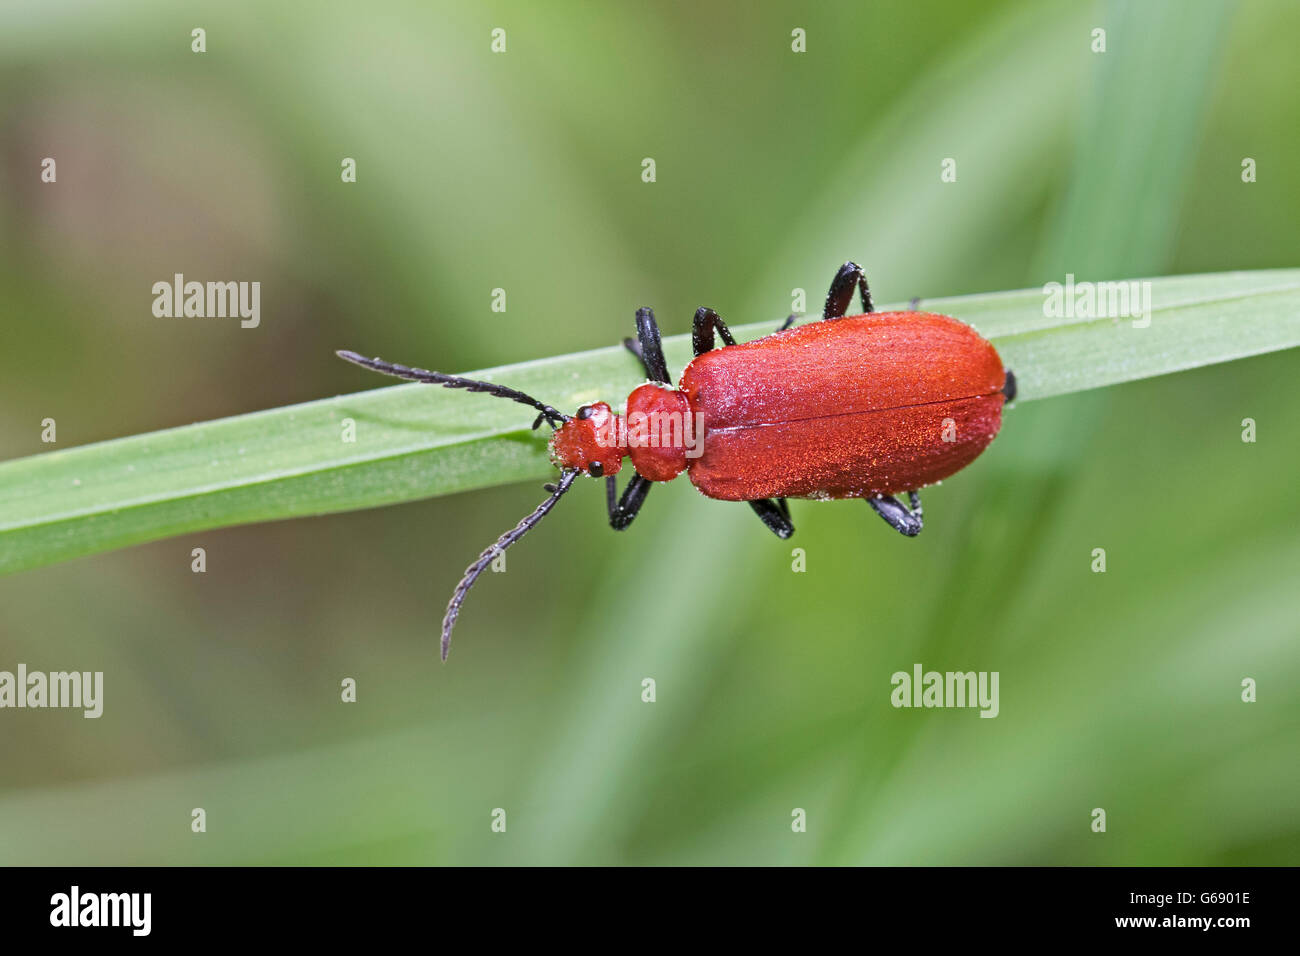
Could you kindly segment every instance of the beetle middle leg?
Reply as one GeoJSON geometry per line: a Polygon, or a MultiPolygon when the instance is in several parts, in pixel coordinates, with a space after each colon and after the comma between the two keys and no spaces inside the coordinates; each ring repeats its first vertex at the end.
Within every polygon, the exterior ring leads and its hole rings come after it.
{"type": "Polygon", "coordinates": [[[850,305],[855,287],[860,293],[864,313],[874,312],[870,291],[862,267],[850,260],[841,267],[832,281],[826,300],[823,312],[823,319],[832,319],[844,317],[850,305]]]}
{"type": "Polygon", "coordinates": [[[776,499],[761,499],[747,502],[767,527],[781,539],[789,539],[795,531],[790,517],[788,506],[784,498],[776,499]]]}
{"type": "MultiPolygon", "coordinates": [[[[714,349],[715,345],[714,333],[721,337],[726,346],[736,345],[736,341],[726,324],[714,310],[707,308],[699,308],[695,314],[692,334],[693,352],[696,357],[714,349]]],[[[798,314],[791,314],[775,331],[780,332],[788,330],[798,318],[798,314]]]]}
{"type": "Polygon", "coordinates": [[[916,491],[908,492],[911,508],[910,510],[893,496],[878,496],[867,499],[872,508],[892,527],[905,536],[913,537],[919,534],[923,527],[923,516],[920,498],[916,491]]]}
{"type": "Polygon", "coordinates": [[[625,338],[623,343],[642,363],[649,381],[662,384],[669,384],[669,376],[661,342],[660,331],[651,308],[640,308],[636,314],[637,339],[625,338]]]}
{"type": "Polygon", "coordinates": [[[697,357],[715,348],[714,330],[727,346],[735,345],[736,341],[726,324],[714,310],[702,307],[696,311],[693,322],[692,338],[693,354],[697,357]]]}
{"type": "Polygon", "coordinates": [[[614,475],[607,476],[606,484],[607,508],[611,527],[616,530],[624,530],[632,523],[642,506],[652,483],[638,474],[630,480],[621,497],[617,496],[617,481],[614,475]]]}

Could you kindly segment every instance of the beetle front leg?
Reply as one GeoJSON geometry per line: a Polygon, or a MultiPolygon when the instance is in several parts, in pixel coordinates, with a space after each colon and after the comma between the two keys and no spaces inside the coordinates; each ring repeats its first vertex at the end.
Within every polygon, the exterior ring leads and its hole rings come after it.
{"type": "Polygon", "coordinates": [[[640,308],[636,312],[637,339],[625,338],[622,344],[641,361],[649,381],[661,384],[669,384],[669,376],[661,342],[660,332],[652,308],[640,308]]]}
{"type": "Polygon", "coordinates": [[[621,497],[617,497],[617,484],[616,477],[612,475],[606,477],[607,508],[611,527],[616,530],[625,530],[636,517],[644,502],[652,483],[638,474],[630,480],[621,497]]]}
{"type": "Polygon", "coordinates": [[[923,527],[923,515],[919,493],[907,492],[911,506],[911,511],[893,496],[877,496],[867,499],[872,508],[888,523],[901,534],[910,537],[918,535],[923,527]]]}
{"type": "Polygon", "coordinates": [[[649,371],[646,365],[643,348],[637,339],[629,337],[625,337],[622,342],[625,348],[637,358],[648,375],[649,371]]]}
{"type": "Polygon", "coordinates": [[[864,314],[874,311],[870,291],[862,267],[850,260],[841,267],[832,281],[825,304],[823,314],[823,319],[832,319],[844,317],[851,302],[855,287],[859,290],[864,314]]]}
{"type": "Polygon", "coordinates": [[[781,539],[789,539],[795,531],[790,517],[788,506],[784,498],[777,499],[761,499],[747,502],[767,527],[781,539]]]}

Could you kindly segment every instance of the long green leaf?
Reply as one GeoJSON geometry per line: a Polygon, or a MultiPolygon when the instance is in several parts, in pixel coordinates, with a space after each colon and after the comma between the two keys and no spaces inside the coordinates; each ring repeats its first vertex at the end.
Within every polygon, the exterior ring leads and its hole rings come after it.
{"type": "MultiPolygon", "coordinates": [[[[549,475],[544,435],[529,432],[530,415],[515,404],[419,385],[399,385],[29,457],[0,465],[0,572],[14,571],[195,530],[377,506],[549,475]]],[[[1048,315],[1042,289],[926,301],[921,308],[961,317],[990,338],[1018,379],[1022,401],[1100,387],[1300,345],[1300,269],[1151,279],[1150,322],[1048,315]]],[[[622,348],[612,347],[468,374],[510,384],[565,410],[595,399],[617,400],[639,381],[638,365],[622,348]]],[[[664,341],[670,367],[680,369],[690,358],[689,337],[682,334],[664,341]]],[[[737,327],[741,340],[771,332],[773,322],[737,327]]],[[[420,356],[392,356],[412,364],[437,364],[420,356]]],[[[338,343],[365,351],[364,341],[338,343]]]]}

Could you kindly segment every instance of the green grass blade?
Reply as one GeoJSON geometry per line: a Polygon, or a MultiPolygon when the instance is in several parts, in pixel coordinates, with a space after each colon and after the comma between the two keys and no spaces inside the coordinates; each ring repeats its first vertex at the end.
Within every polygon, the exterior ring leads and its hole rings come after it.
{"type": "MultiPolygon", "coordinates": [[[[216,527],[370,507],[548,476],[544,434],[529,432],[530,414],[514,404],[421,385],[398,385],[0,463],[0,573],[20,570],[168,536],[216,527]],[[348,419],[355,423],[355,442],[343,441],[348,419]]],[[[925,301],[921,307],[967,320],[993,341],[1019,381],[1021,402],[1119,383],[1300,345],[1300,269],[1174,277],[1152,280],[1150,324],[1139,328],[1130,320],[1047,317],[1041,289],[925,301]]],[[[599,398],[619,400],[641,379],[634,359],[618,346],[476,372],[472,376],[508,383],[564,410],[599,398]]],[[[671,369],[681,369],[691,356],[688,335],[664,339],[671,369]]],[[[769,333],[775,321],[735,328],[741,340],[769,333]]],[[[435,364],[418,356],[391,356],[415,364],[435,364]]],[[[338,343],[365,351],[364,341],[338,343]]]]}

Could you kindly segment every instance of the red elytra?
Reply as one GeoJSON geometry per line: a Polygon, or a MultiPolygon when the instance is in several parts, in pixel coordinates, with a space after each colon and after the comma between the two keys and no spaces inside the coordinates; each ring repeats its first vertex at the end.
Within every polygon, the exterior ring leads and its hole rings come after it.
{"type": "Polygon", "coordinates": [[[889,525],[910,538],[923,528],[918,490],[948,477],[972,462],[999,433],[1003,404],[1015,396],[1015,382],[992,345],[970,327],[953,318],[923,311],[872,313],[870,293],[860,267],[851,262],[838,270],[821,321],[781,331],[738,345],[718,315],[707,308],[696,312],[693,337],[696,355],[674,388],[669,382],[654,315],[648,308],[637,312],[638,340],[624,343],[640,358],[650,380],[630,393],[621,417],[604,401],[583,406],[572,417],[505,386],[339,353],[345,359],[393,376],[506,397],[539,410],[534,429],[544,420],[555,428],[549,450],[562,475],[547,500],[471,563],[454,593],[443,621],[442,654],[445,661],[452,630],[467,590],[497,556],[539,522],[580,475],[606,478],[609,519],[614,529],[625,529],[638,513],[653,483],[668,481],[684,473],[707,498],[748,502],[769,529],[784,539],[794,532],[785,498],[832,499],[864,498],[889,525]],[[619,497],[614,480],[626,457],[636,473],[619,497]],[[845,317],[855,287],[861,294],[864,313],[845,317]],[[910,509],[893,496],[908,493],[910,509]],[[715,331],[725,346],[713,349],[715,331]]]}
{"type": "Polygon", "coordinates": [[[730,500],[778,497],[833,499],[885,495],[916,490],[948,477],[972,462],[994,438],[1000,427],[1006,375],[995,349],[971,328],[948,317],[926,313],[889,312],[818,323],[701,356],[689,365],[681,383],[693,408],[703,412],[706,429],[704,455],[691,464],[690,479],[707,497],[730,500]]]}

